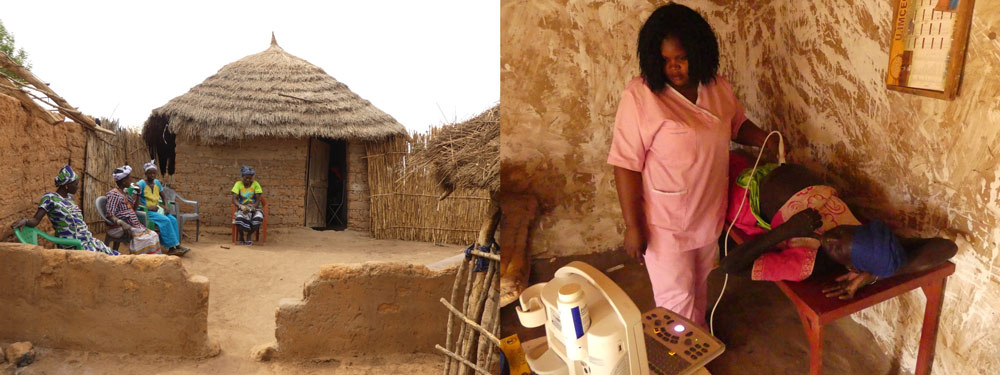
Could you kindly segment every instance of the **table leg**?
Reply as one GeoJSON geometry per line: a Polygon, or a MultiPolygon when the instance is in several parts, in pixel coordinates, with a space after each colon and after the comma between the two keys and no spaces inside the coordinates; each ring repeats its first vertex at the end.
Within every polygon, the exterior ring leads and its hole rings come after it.
{"type": "Polygon", "coordinates": [[[940,315],[943,304],[943,295],[946,282],[946,278],[941,278],[921,287],[926,297],[926,304],[918,353],[915,371],[915,375],[930,375],[936,347],[936,339],[940,315]]]}
{"type": "Polygon", "coordinates": [[[800,309],[798,312],[804,328],[810,347],[810,366],[809,375],[822,375],[822,363],[823,337],[824,326],[819,322],[819,318],[813,315],[808,311],[804,311],[800,309]]]}

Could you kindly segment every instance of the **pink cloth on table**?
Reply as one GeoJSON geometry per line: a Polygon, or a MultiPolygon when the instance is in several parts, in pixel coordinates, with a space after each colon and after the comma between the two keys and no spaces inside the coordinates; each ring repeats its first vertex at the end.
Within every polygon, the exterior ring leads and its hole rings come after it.
{"type": "MultiPolygon", "coordinates": [[[[781,251],[762,254],[754,263],[751,275],[752,280],[778,281],[783,280],[800,281],[810,276],[813,270],[817,253],[820,246],[820,240],[809,237],[797,237],[781,242],[777,246],[781,251]]],[[[815,231],[818,236],[839,225],[860,225],[859,221],[853,215],[845,203],[837,197],[837,191],[831,187],[822,185],[815,185],[800,190],[784,204],[772,220],[771,224],[773,229],[784,223],[787,219],[799,212],[808,208],[812,208],[818,211],[822,218],[822,226],[815,231]]]]}

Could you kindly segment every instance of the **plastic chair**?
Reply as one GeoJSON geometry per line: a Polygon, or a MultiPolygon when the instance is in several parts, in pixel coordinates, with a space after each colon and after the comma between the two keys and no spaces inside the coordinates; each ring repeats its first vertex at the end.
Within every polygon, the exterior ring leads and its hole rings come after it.
{"type": "Polygon", "coordinates": [[[197,201],[189,200],[185,199],[173,190],[164,186],[163,193],[163,197],[166,201],[167,206],[170,212],[178,221],[179,236],[183,238],[183,229],[184,223],[192,220],[196,222],[196,236],[195,241],[198,241],[200,234],[199,206],[197,201]],[[181,213],[178,202],[188,204],[194,207],[194,213],[181,213]]]}
{"type": "MultiPolygon", "coordinates": [[[[122,243],[128,243],[132,240],[129,231],[123,231],[122,235],[118,237],[111,237],[110,230],[106,231],[104,241],[108,246],[117,251],[122,243]]],[[[109,227],[115,224],[107,217],[107,199],[105,196],[101,196],[95,199],[95,206],[100,216],[109,227]]]]}
{"type": "Polygon", "coordinates": [[[16,236],[21,243],[34,245],[38,245],[37,237],[41,236],[44,239],[52,243],[65,246],[71,246],[78,250],[83,250],[82,241],[75,239],[56,237],[34,227],[29,226],[25,226],[21,228],[15,228],[14,231],[16,236]]]}
{"type": "MultiPolygon", "coordinates": [[[[259,228],[256,232],[256,241],[260,241],[263,243],[266,243],[267,231],[267,223],[269,215],[268,205],[263,197],[261,197],[262,210],[264,214],[264,218],[259,228]],[[263,240],[261,241],[261,233],[263,233],[263,240]]],[[[237,234],[239,229],[235,223],[235,214],[238,207],[230,201],[232,208],[232,217],[234,222],[232,225],[232,240],[233,244],[236,244],[238,238],[237,234]]]]}

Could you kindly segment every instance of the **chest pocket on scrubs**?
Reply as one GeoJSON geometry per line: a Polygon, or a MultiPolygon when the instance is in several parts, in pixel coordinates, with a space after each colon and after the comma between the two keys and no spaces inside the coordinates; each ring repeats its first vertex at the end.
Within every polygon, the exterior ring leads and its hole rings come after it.
{"type": "Polygon", "coordinates": [[[685,225],[688,205],[688,174],[697,157],[698,143],[696,129],[671,121],[665,121],[653,138],[647,158],[647,206],[650,224],[669,229],[680,229],[685,225]]]}

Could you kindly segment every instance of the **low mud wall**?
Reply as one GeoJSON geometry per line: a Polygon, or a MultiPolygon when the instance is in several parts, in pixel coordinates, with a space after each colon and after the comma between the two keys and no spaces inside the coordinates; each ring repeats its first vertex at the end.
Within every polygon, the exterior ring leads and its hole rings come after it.
{"type": "Polygon", "coordinates": [[[452,267],[439,271],[431,271],[426,266],[395,263],[366,263],[361,265],[326,265],[305,284],[303,300],[282,299],[276,313],[276,353],[279,358],[308,359],[332,359],[348,357],[357,354],[372,355],[434,351],[434,345],[443,343],[448,312],[438,299],[449,297],[457,268],[452,267]]]}
{"type": "Polygon", "coordinates": [[[173,355],[189,357],[211,356],[219,353],[219,347],[207,338],[209,280],[202,276],[192,276],[184,269],[179,258],[162,255],[112,256],[85,251],[43,249],[37,246],[12,243],[0,243],[0,341],[29,341],[38,346],[85,351],[173,355]]]}

